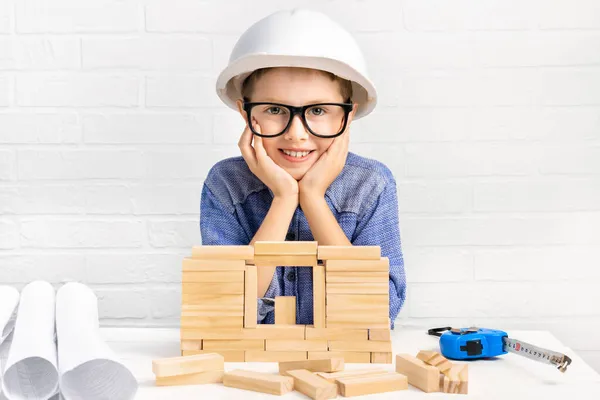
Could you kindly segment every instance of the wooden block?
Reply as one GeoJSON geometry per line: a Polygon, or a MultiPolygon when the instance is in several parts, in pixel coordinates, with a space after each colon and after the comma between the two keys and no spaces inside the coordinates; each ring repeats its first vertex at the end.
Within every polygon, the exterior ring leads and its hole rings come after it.
{"type": "Polygon", "coordinates": [[[285,374],[294,378],[294,389],[315,400],[320,400],[329,399],[337,397],[337,385],[333,384],[305,369],[301,369],[299,370],[289,370],[285,372],[285,374]]]}
{"type": "Polygon", "coordinates": [[[216,383],[221,383],[223,380],[224,370],[216,370],[214,371],[209,371],[180,375],[157,377],[155,382],[156,386],[166,386],[189,385],[216,383]]]}
{"type": "Polygon", "coordinates": [[[216,316],[188,316],[182,315],[180,322],[181,329],[188,329],[219,328],[243,328],[243,316],[222,316],[224,317],[216,316]]]}
{"type": "Polygon", "coordinates": [[[182,268],[182,272],[192,272],[215,271],[244,271],[245,267],[245,260],[234,260],[212,259],[202,259],[184,258],[182,268]]]}
{"type": "Polygon", "coordinates": [[[361,369],[344,371],[328,373],[326,372],[317,372],[317,375],[323,378],[332,383],[335,383],[337,379],[347,377],[353,377],[368,376],[386,374],[390,372],[386,370],[381,368],[371,368],[367,369],[361,369]]]}
{"type": "Polygon", "coordinates": [[[382,283],[380,282],[388,283],[389,279],[389,273],[387,272],[375,271],[371,272],[357,271],[348,271],[332,272],[326,271],[326,281],[329,283],[353,283],[351,282],[360,283],[366,282],[377,283],[382,283]]]}
{"type": "Polygon", "coordinates": [[[374,341],[359,341],[341,340],[343,341],[335,340],[331,340],[328,345],[330,351],[348,351],[352,352],[356,351],[363,352],[392,352],[392,342],[374,341]]]}
{"type": "Polygon", "coordinates": [[[339,378],[337,381],[339,385],[340,391],[342,396],[349,397],[379,393],[383,393],[408,389],[408,384],[407,377],[399,373],[389,372],[390,373],[377,375],[339,378]]]}
{"type": "Polygon", "coordinates": [[[343,358],[335,357],[330,358],[311,360],[296,361],[284,362],[279,362],[279,372],[280,374],[288,370],[303,369],[313,372],[332,372],[343,371],[345,365],[343,358]]]}
{"type": "Polygon", "coordinates": [[[307,351],[267,351],[251,350],[247,350],[245,356],[246,362],[279,362],[294,361],[307,360],[307,351]]]}
{"type": "Polygon", "coordinates": [[[451,362],[438,352],[434,351],[428,351],[422,350],[417,354],[417,358],[423,361],[427,364],[436,367],[441,373],[445,373],[447,371],[451,368],[453,364],[451,362]]]}
{"type": "Polygon", "coordinates": [[[368,329],[357,329],[335,328],[318,328],[311,326],[306,326],[306,339],[350,340],[356,340],[360,341],[368,339],[368,329]]]}
{"type": "Polygon", "coordinates": [[[256,241],[254,244],[254,253],[255,257],[258,255],[304,255],[317,256],[317,241],[256,241]]]}
{"type": "Polygon", "coordinates": [[[243,328],[217,328],[213,329],[199,328],[189,328],[180,330],[181,338],[183,340],[213,339],[288,339],[292,340],[296,339],[301,340],[305,338],[305,325],[283,325],[261,324],[254,328],[247,329],[243,328]]]}
{"type": "Polygon", "coordinates": [[[335,259],[340,260],[379,260],[381,257],[380,251],[380,246],[318,246],[317,258],[320,260],[331,260],[335,259]]]}
{"type": "Polygon", "coordinates": [[[358,271],[372,271],[389,272],[389,259],[386,257],[382,257],[378,260],[325,260],[324,263],[327,272],[358,271]]]}
{"type": "Polygon", "coordinates": [[[256,266],[247,266],[245,272],[245,285],[244,308],[244,328],[256,328],[257,324],[257,270],[256,266]]]}
{"type": "Polygon", "coordinates": [[[408,354],[398,354],[396,357],[396,372],[406,375],[409,383],[427,393],[439,391],[439,370],[435,367],[426,364],[422,361],[408,354]]]}
{"type": "Polygon", "coordinates": [[[210,294],[183,292],[182,295],[182,307],[189,307],[196,310],[203,308],[207,310],[211,310],[220,309],[221,307],[229,309],[243,309],[244,305],[244,296],[240,295],[214,294],[210,294]]]}
{"type": "Polygon", "coordinates": [[[318,328],[325,328],[326,324],[325,321],[326,311],[325,282],[325,267],[320,265],[313,267],[313,318],[314,326],[318,328]]]}
{"type": "Polygon", "coordinates": [[[269,351],[328,351],[328,345],[327,340],[320,339],[306,340],[289,340],[267,339],[266,342],[266,350],[269,351]]]}
{"type": "Polygon", "coordinates": [[[218,354],[223,357],[225,362],[245,362],[245,351],[241,350],[184,350],[182,352],[182,356],[189,356],[194,355],[211,353],[212,354],[218,354]]]}
{"type": "Polygon", "coordinates": [[[181,341],[181,350],[202,350],[202,340],[187,340],[185,341],[181,341]]]}
{"type": "Polygon", "coordinates": [[[189,283],[220,282],[230,282],[243,283],[244,279],[244,271],[234,271],[225,270],[223,271],[182,271],[182,282],[189,283]]]}
{"type": "Polygon", "coordinates": [[[257,339],[226,340],[205,339],[203,342],[203,350],[208,350],[265,350],[265,340],[257,339]]]}
{"type": "Polygon", "coordinates": [[[339,316],[337,315],[327,315],[326,322],[328,328],[343,328],[366,329],[384,329],[389,327],[389,318],[377,316],[369,317],[361,316],[361,320],[354,318],[351,314],[347,313],[339,316]]]}
{"type": "Polygon", "coordinates": [[[327,310],[344,310],[376,312],[383,311],[385,315],[389,315],[389,294],[379,294],[367,295],[361,294],[357,295],[343,294],[331,294],[327,296],[327,310]]]}
{"type": "Polygon", "coordinates": [[[192,283],[182,282],[182,300],[185,305],[196,298],[193,296],[202,296],[219,294],[226,295],[244,295],[244,285],[242,280],[238,282],[214,282],[192,283]]]}
{"type": "Polygon", "coordinates": [[[326,276],[326,295],[328,296],[332,294],[389,294],[389,282],[375,282],[377,283],[369,282],[328,282],[326,276]]]}
{"type": "Polygon", "coordinates": [[[443,380],[443,385],[440,389],[445,393],[449,393],[468,394],[468,364],[458,364],[454,363],[450,369],[445,372],[443,380]]]}
{"type": "Polygon", "coordinates": [[[224,369],[224,358],[218,354],[213,353],[211,354],[204,354],[192,356],[170,357],[172,358],[157,359],[152,361],[152,369],[155,376],[160,377],[179,375],[184,375],[201,372],[220,370],[224,369]]]}
{"type": "Polygon", "coordinates": [[[254,256],[254,247],[249,245],[203,245],[201,246],[194,246],[192,249],[192,258],[197,259],[206,259],[237,260],[252,260],[254,256]]]}
{"type": "Polygon", "coordinates": [[[392,362],[392,352],[372,352],[371,355],[371,363],[378,364],[391,364],[392,362]]]}
{"type": "Polygon", "coordinates": [[[280,256],[274,255],[256,255],[254,260],[254,264],[258,267],[273,266],[289,266],[312,267],[317,265],[317,260],[316,256],[312,255],[284,255],[280,256]]]}
{"type": "Polygon", "coordinates": [[[244,311],[242,306],[225,306],[221,309],[218,308],[218,306],[214,305],[209,306],[205,305],[200,306],[183,304],[182,307],[182,311],[181,316],[185,317],[244,317],[244,311]]]}
{"type": "Polygon", "coordinates": [[[223,381],[224,386],[265,393],[276,395],[282,395],[291,392],[293,389],[293,378],[284,376],[263,373],[251,371],[235,370],[224,374],[223,381]]]}
{"type": "Polygon", "coordinates": [[[320,359],[330,357],[339,357],[343,358],[345,363],[370,363],[371,357],[371,352],[356,352],[334,351],[328,351],[326,352],[308,352],[308,359],[320,359]]]}
{"type": "Polygon", "coordinates": [[[275,296],[275,325],[296,325],[296,296],[275,296]]]}
{"type": "Polygon", "coordinates": [[[378,341],[390,341],[391,339],[391,330],[389,329],[370,329],[368,330],[369,336],[369,340],[378,341]]]}

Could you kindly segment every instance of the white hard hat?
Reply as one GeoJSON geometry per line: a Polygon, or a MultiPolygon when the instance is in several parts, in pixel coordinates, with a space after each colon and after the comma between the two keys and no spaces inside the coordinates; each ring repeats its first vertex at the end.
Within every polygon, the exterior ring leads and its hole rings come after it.
{"type": "Polygon", "coordinates": [[[257,69],[271,67],[302,67],[327,71],[352,82],[353,95],[351,100],[359,105],[354,120],[366,115],[374,109],[377,101],[376,89],[368,77],[365,60],[358,45],[350,33],[323,13],[305,9],[293,9],[275,12],[255,23],[243,33],[232,50],[228,65],[219,75],[216,85],[217,94],[226,105],[237,111],[235,102],[242,97],[241,89],[244,79],[257,69]]]}

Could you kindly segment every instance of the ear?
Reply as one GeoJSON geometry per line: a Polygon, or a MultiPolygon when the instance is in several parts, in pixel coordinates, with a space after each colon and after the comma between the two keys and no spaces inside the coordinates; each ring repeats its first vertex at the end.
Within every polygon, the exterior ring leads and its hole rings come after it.
{"type": "Polygon", "coordinates": [[[239,99],[235,101],[239,112],[242,116],[247,125],[247,122],[248,124],[247,115],[244,109],[243,108],[243,100],[241,99],[239,99]]]}

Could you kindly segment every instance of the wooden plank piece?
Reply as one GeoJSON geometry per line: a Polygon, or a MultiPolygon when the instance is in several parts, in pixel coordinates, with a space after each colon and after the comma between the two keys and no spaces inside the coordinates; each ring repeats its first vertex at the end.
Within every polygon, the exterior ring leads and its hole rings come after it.
{"type": "Polygon", "coordinates": [[[223,380],[224,370],[216,370],[214,371],[209,371],[180,375],[156,377],[155,382],[156,386],[168,386],[191,385],[215,383],[221,383],[223,380]]]}
{"type": "Polygon", "coordinates": [[[328,282],[326,276],[326,295],[337,294],[389,294],[389,282],[328,282]]]}
{"type": "Polygon", "coordinates": [[[373,283],[389,283],[389,273],[387,272],[376,271],[372,272],[357,271],[348,271],[332,272],[326,271],[326,281],[329,283],[364,283],[368,282],[373,283]]]}
{"type": "Polygon", "coordinates": [[[302,340],[305,336],[305,325],[283,325],[261,324],[254,328],[247,329],[243,328],[188,328],[180,330],[181,340],[187,340],[210,339],[279,339],[302,340]]]}
{"type": "Polygon", "coordinates": [[[380,246],[318,246],[318,251],[317,258],[320,260],[330,260],[334,259],[345,260],[378,260],[381,258],[381,254],[380,246]]]}
{"type": "Polygon", "coordinates": [[[363,352],[361,351],[376,352],[392,352],[392,342],[374,341],[360,341],[338,340],[331,340],[328,345],[330,351],[356,351],[363,352]]]}
{"type": "Polygon", "coordinates": [[[183,258],[182,271],[185,272],[217,271],[244,271],[245,265],[245,260],[234,260],[212,259],[203,259],[183,258]]]}
{"type": "Polygon", "coordinates": [[[391,331],[388,327],[388,329],[369,329],[368,332],[369,337],[368,338],[369,340],[378,341],[390,341],[391,339],[391,331]]]}
{"type": "Polygon", "coordinates": [[[313,326],[306,326],[306,339],[350,340],[358,340],[360,341],[368,339],[368,329],[357,329],[335,328],[317,328],[313,326]]]}
{"type": "Polygon", "coordinates": [[[318,328],[325,328],[326,324],[326,307],[325,284],[325,267],[320,265],[313,267],[313,316],[314,326],[318,328]]]}
{"type": "Polygon", "coordinates": [[[254,253],[255,257],[265,255],[308,255],[316,257],[318,244],[317,241],[256,241],[254,244],[254,253]]]}
{"type": "Polygon", "coordinates": [[[161,377],[179,375],[184,375],[194,373],[209,371],[220,370],[224,370],[224,360],[222,356],[218,354],[213,353],[211,354],[204,354],[192,356],[185,356],[157,359],[152,361],[152,368],[153,372],[157,377],[161,377]]]}
{"type": "Polygon", "coordinates": [[[450,369],[445,372],[444,376],[443,385],[441,389],[444,393],[468,394],[468,364],[458,364],[454,363],[450,369]]]}
{"type": "Polygon", "coordinates": [[[371,363],[376,364],[390,364],[392,363],[392,359],[393,357],[392,352],[372,352],[371,355],[371,363]]]}
{"type": "Polygon", "coordinates": [[[182,282],[182,300],[185,305],[192,302],[197,298],[194,296],[218,295],[216,294],[229,295],[244,295],[244,285],[243,280],[238,282],[210,282],[194,283],[182,282]]]}
{"type": "Polygon", "coordinates": [[[243,283],[244,279],[244,270],[237,271],[233,271],[225,270],[223,271],[182,271],[182,282],[189,283],[220,282],[234,282],[243,283]]]}
{"type": "Polygon", "coordinates": [[[203,339],[203,350],[264,350],[265,348],[265,341],[261,339],[222,340],[209,339],[203,339]]]}
{"type": "Polygon", "coordinates": [[[343,358],[345,363],[370,363],[371,357],[371,352],[355,352],[333,351],[328,351],[326,352],[308,352],[308,359],[319,359],[329,357],[338,357],[343,358]]]}
{"type": "Polygon", "coordinates": [[[445,373],[447,371],[451,368],[453,364],[451,362],[438,352],[422,350],[417,354],[417,358],[423,361],[427,364],[436,367],[441,373],[445,373]]]}
{"type": "Polygon", "coordinates": [[[322,339],[302,340],[289,340],[267,339],[265,349],[268,351],[328,351],[328,344],[327,340],[322,339]]]}
{"type": "Polygon", "coordinates": [[[284,372],[285,375],[291,376],[294,380],[294,389],[315,400],[323,400],[337,397],[337,385],[333,384],[305,369],[300,369],[298,370],[289,370],[284,372]]]}
{"type": "Polygon", "coordinates": [[[439,391],[439,370],[435,367],[426,364],[421,360],[408,354],[398,354],[396,357],[396,372],[406,375],[409,383],[427,393],[439,391]]]}
{"type": "Polygon", "coordinates": [[[332,372],[343,371],[345,365],[343,358],[335,357],[331,357],[333,358],[310,360],[299,361],[281,362],[279,364],[279,374],[289,370],[301,369],[305,369],[312,372],[332,372]]]}
{"type": "Polygon", "coordinates": [[[274,266],[291,266],[308,267],[312,267],[317,265],[317,260],[316,256],[312,255],[284,255],[280,256],[276,255],[257,255],[254,259],[254,263],[257,267],[274,266]]]}
{"type": "Polygon", "coordinates": [[[325,372],[317,372],[316,374],[321,377],[332,383],[335,383],[337,379],[347,377],[352,377],[367,376],[385,374],[389,373],[389,371],[382,368],[371,368],[367,369],[362,369],[342,371],[329,373],[325,372]]]}
{"type": "Polygon", "coordinates": [[[208,354],[206,353],[214,354],[218,354],[223,356],[225,362],[245,362],[245,352],[242,350],[182,350],[182,356],[189,356],[201,354],[208,354]]]}
{"type": "Polygon", "coordinates": [[[382,257],[378,260],[325,260],[324,262],[327,272],[348,271],[374,271],[389,272],[389,259],[386,257],[382,257]]]}
{"type": "Polygon", "coordinates": [[[275,296],[275,325],[296,325],[296,296],[275,296]]]}
{"type": "Polygon", "coordinates": [[[192,251],[192,258],[197,259],[210,259],[233,260],[252,260],[254,256],[254,247],[249,245],[203,245],[201,246],[193,246],[192,251]]]}
{"type": "Polygon", "coordinates": [[[269,351],[249,350],[245,351],[245,358],[246,362],[277,362],[294,361],[307,360],[307,351],[269,351]]]}
{"type": "Polygon", "coordinates": [[[180,322],[181,329],[201,329],[206,328],[210,329],[215,328],[243,328],[243,316],[190,316],[182,315],[180,322]]]}
{"type": "Polygon", "coordinates": [[[244,308],[244,328],[256,328],[257,324],[257,270],[256,266],[247,266],[245,272],[245,285],[244,308]]]}
{"type": "Polygon", "coordinates": [[[368,376],[348,377],[337,379],[342,396],[349,397],[379,393],[383,393],[408,389],[408,382],[407,377],[401,374],[393,372],[385,374],[368,376]]]}
{"type": "Polygon", "coordinates": [[[224,386],[265,393],[276,395],[282,395],[291,392],[293,389],[293,378],[284,376],[251,371],[237,370],[225,373],[223,380],[224,386]]]}

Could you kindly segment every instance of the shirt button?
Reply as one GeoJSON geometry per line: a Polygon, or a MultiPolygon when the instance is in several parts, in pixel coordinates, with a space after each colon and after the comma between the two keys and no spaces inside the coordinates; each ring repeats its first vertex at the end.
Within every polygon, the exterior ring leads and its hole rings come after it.
{"type": "Polygon", "coordinates": [[[295,234],[293,232],[289,232],[289,234],[288,232],[285,239],[289,241],[294,241],[295,239],[295,234]]]}
{"type": "Polygon", "coordinates": [[[292,271],[287,274],[287,280],[291,282],[293,282],[295,279],[296,275],[294,271],[292,271]]]}

